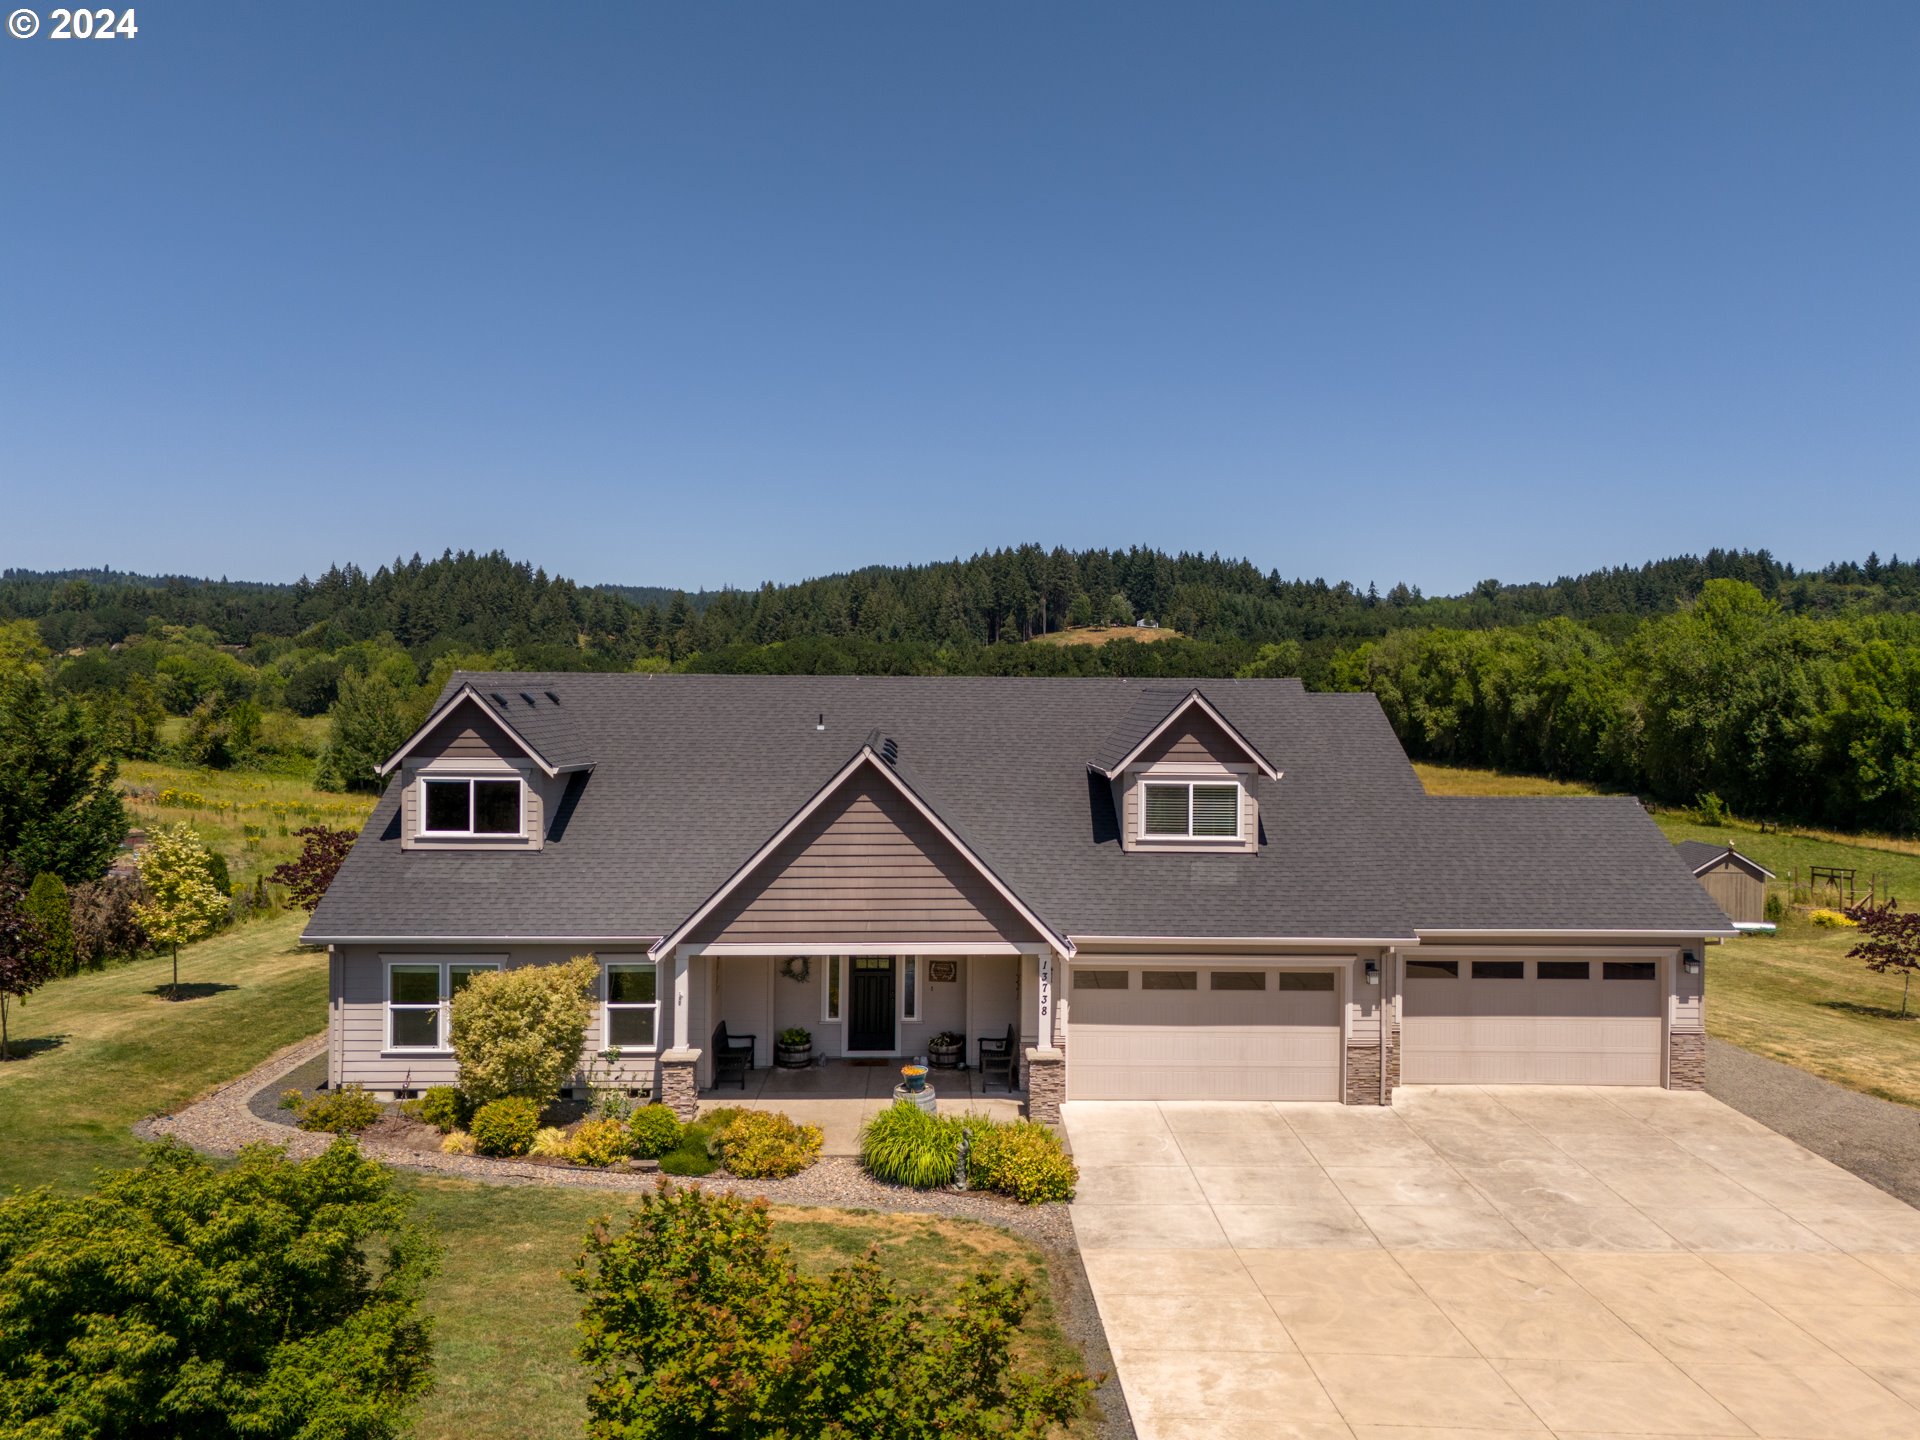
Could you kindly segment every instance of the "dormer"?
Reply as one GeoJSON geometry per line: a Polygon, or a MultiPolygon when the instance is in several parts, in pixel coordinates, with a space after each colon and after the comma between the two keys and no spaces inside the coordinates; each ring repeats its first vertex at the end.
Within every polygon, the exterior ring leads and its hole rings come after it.
{"type": "Polygon", "coordinates": [[[1173,853],[1253,853],[1259,846],[1259,780],[1277,781],[1282,774],[1200,690],[1147,687],[1123,721],[1109,734],[1091,768],[1112,782],[1123,847],[1127,851],[1173,853]]]}
{"type": "Polygon", "coordinates": [[[401,843],[405,849],[540,849],[544,845],[548,819],[573,773],[591,768],[574,743],[574,729],[555,693],[461,681],[420,727],[376,772],[382,776],[399,775],[401,843]]]}

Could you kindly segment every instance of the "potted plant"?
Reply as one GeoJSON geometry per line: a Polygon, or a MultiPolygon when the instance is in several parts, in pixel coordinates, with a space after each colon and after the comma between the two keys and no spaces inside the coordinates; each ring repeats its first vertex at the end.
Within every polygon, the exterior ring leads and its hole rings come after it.
{"type": "Polygon", "coordinates": [[[963,1035],[952,1031],[943,1031],[932,1036],[928,1042],[928,1058],[931,1066],[940,1069],[957,1069],[961,1064],[964,1056],[965,1040],[963,1035]]]}
{"type": "Polygon", "coordinates": [[[811,1064],[811,1033],[802,1027],[790,1027],[779,1032],[776,1038],[776,1064],[783,1068],[800,1068],[811,1064]]]}

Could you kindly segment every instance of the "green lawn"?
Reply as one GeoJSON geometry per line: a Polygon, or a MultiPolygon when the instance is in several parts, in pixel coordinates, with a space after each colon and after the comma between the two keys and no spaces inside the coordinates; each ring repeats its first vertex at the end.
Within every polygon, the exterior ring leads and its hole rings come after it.
{"type": "Polygon", "coordinates": [[[1898,977],[1875,974],[1845,953],[1855,941],[1851,931],[1822,929],[1794,915],[1772,936],[1756,935],[1732,941],[1708,953],[1707,1021],[1710,1034],[1751,1051],[1780,1060],[1853,1089],[1910,1105],[1920,1106],[1920,1019],[1898,1019],[1902,986],[1898,977]]]}
{"type": "MultiPolygon", "coordinates": [[[[19,1187],[86,1188],[97,1169],[136,1163],[140,1148],[128,1128],[143,1115],[177,1107],[321,1027],[325,1014],[326,957],[296,946],[303,915],[288,913],[183,950],[180,976],[195,998],[172,1003],[162,997],[170,970],[164,957],[52,983],[12,1011],[11,1031],[28,1058],[0,1066],[0,1195],[19,1187]]],[[[403,1174],[400,1181],[444,1240],[444,1262],[428,1296],[437,1336],[436,1392],[421,1408],[417,1433],[428,1440],[572,1440],[581,1433],[585,1417],[583,1376],[571,1356],[578,1300],[565,1280],[582,1236],[594,1218],[623,1211],[615,1195],[550,1187],[498,1187],[403,1174]]],[[[807,1267],[829,1268],[874,1247],[895,1282],[927,1296],[942,1295],[976,1267],[1032,1275],[1037,1302],[1026,1326],[1026,1353],[1057,1364],[1078,1363],[1054,1319],[1043,1255],[1024,1242],[996,1228],[927,1216],[782,1208],[778,1231],[807,1267]]]]}

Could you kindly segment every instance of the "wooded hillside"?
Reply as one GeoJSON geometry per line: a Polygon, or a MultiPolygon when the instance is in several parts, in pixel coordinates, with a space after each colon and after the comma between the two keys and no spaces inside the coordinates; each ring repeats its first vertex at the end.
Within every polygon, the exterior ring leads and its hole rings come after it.
{"type": "Polygon", "coordinates": [[[1680,804],[1711,794],[1746,813],[1900,832],[1920,830],[1920,565],[1874,556],[1803,572],[1762,552],[1716,551],[1536,583],[1483,582],[1464,595],[1428,598],[1413,587],[1286,579],[1249,562],[1143,549],[1070,551],[1027,546],[929,565],[877,567],[754,591],[674,592],[578,584],[494,552],[397,561],[370,574],[348,565],[288,586],[94,571],[0,575],[0,618],[15,620],[19,644],[45,648],[52,688],[84,700],[122,754],[153,753],[168,713],[186,718],[180,745],[207,763],[239,763],[298,739],[275,715],[332,716],[322,781],[366,785],[376,751],[418,715],[452,668],[659,669],[761,673],[1299,676],[1312,688],[1373,690],[1413,756],[1603,781],[1680,804]],[[1152,644],[1034,645],[1031,637],[1090,622],[1127,624],[1138,616],[1181,632],[1152,644]]]}

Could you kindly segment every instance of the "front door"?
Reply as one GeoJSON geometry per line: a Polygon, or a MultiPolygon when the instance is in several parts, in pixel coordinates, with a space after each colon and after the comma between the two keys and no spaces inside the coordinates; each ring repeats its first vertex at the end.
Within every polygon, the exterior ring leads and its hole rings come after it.
{"type": "Polygon", "coordinates": [[[895,1048],[894,1007],[895,966],[893,957],[856,956],[850,959],[850,995],[847,1049],[852,1052],[890,1052],[895,1048]]]}

